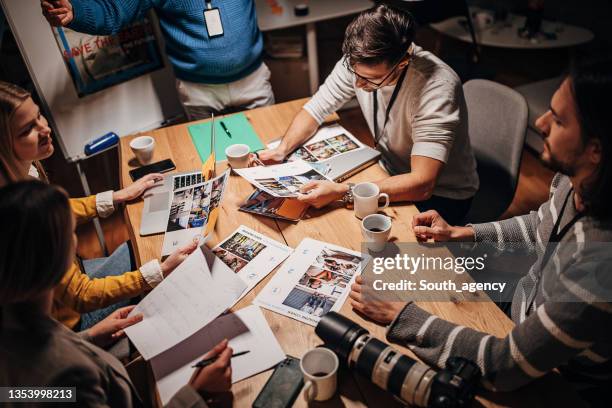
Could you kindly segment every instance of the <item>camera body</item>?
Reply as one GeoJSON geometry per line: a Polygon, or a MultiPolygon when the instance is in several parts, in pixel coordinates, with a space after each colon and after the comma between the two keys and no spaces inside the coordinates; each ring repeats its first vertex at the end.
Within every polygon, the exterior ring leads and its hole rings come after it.
{"type": "Polygon", "coordinates": [[[407,404],[423,407],[445,408],[470,406],[481,375],[478,366],[469,360],[457,357],[449,357],[445,369],[437,372],[428,366],[400,353],[387,344],[371,336],[367,330],[349,319],[335,312],[329,312],[321,319],[314,332],[324,341],[326,346],[336,353],[342,361],[381,388],[390,392],[407,404]]]}

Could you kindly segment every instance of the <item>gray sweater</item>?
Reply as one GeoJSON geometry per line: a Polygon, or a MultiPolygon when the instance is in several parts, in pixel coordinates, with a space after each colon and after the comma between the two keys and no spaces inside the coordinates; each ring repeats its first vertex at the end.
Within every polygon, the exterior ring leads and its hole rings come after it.
{"type": "Polygon", "coordinates": [[[542,267],[545,247],[557,218],[562,217],[558,229],[563,229],[577,213],[574,204],[572,187],[569,178],[557,174],[553,180],[550,191],[550,199],[536,212],[502,221],[473,225],[476,240],[500,243],[519,242],[532,243],[538,257],[527,274],[519,281],[512,301],[512,318],[517,326],[504,338],[499,338],[461,326],[456,325],[430,314],[413,303],[409,303],[389,327],[387,337],[389,341],[405,344],[427,363],[443,368],[449,356],[461,356],[476,362],[484,375],[484,385],[493,390],[514,390],[556,368],[581,389],[606,386],[612,379],[612,305],[609,294],[612,278],[609,268],[611,254],[602,252],[606,249],[593,243],[612,242],[612,229],[587,216],[578,219],[563,237],[547,263],[542,267]],[[598,278],[599,286],[590,282],[594,265],[608,267],[598,278]],[[565,210],[560,213],[566,200],[565,210]]]}
{"type": "MultiPolygon", "coordinates": [[[[467,110],[461,83],[455,72],[441,60],[418,46],[414,46],[414,52],[404,81],[390,112],[388,123],[383,129],[385,114],[395,85],[383,87],[378,92],[378,122],[380,137],[378,148],[382,153],[381,162],[392,176],[410,172],[410,156],[425,156],[445,163],[432,194],[453,199],[467,199],[474,195],[479,185],[475,159],[470,144],[468,132],[467,110]]],[[[355,75],[346,68],[344,61],[340,60],[324,83],[304,108],[320,123],[352,98],[356,97],[370,129],[373,134],[373,92],[367,92],[355,86],[355,75]]]]}

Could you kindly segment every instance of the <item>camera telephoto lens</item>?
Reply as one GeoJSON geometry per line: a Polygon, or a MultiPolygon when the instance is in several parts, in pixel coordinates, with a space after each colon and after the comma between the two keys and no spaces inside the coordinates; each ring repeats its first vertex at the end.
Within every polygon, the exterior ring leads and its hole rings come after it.
{"type": "Polygon", "coordinates": [[[402,354],[387,344],[371,336],[367,330],[351,320],[335,312],[330,312],[324,315],[315,329],[315,333],[324,341],[326,346],[335,352],[342,362],[370,380],[381,388],[390,392],[407,404],[423,407],[447,408],[456,407],[466,407],[470,405],[480,378],[480,371],[477,365],[466,359],[455,357],[449,357],[446,369],[438,372],[423,364],[402,354]]]}

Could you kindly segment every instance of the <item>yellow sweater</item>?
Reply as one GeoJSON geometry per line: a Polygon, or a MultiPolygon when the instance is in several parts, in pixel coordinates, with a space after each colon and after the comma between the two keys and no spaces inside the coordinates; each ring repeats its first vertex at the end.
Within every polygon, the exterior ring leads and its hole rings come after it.
{"type": "MultiPolygon", "coordinates": [[[[150,289],[139,270],[128,272],[118,276],[113,276],[97,279],[90,279],[80,268],[76,258],[55,289],[52,313],[53,317],[71,329],[75,328],[80,319],[80,314],[108,306],[122,300],[129,299],[141,294],[146,290],[150,289]]],[[[71,208],[77,220],[77,224],[81,224],[92,219],[97,216],[96,197],[93,195],[85,198],[70,199],[71,208]]]]}

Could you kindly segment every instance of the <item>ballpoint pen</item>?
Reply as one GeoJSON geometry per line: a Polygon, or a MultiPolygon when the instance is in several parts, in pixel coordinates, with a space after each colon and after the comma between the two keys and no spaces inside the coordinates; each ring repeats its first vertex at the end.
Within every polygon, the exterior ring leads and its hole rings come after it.
{"type": "MultiPolygon", "coordinates": [[[[218,356],[219,355],[216,356],[199,361],[199,362],[192,366],[192,368],[202,368],[207,366],[213,363],[217,360],[218,356]]],[[[245,350],[247,351],[237,352],[239,353],[234,353],[231,358],[232,358],[244,355],[250,352],[250,350],[245,350]]]]}
{"type": "Polygon", "coordinates": [[[230,139],[231,137],[232,139],[232,136],[228,129],[223,121],[220,121],[220,124],[223,129],[230,139]]]}

